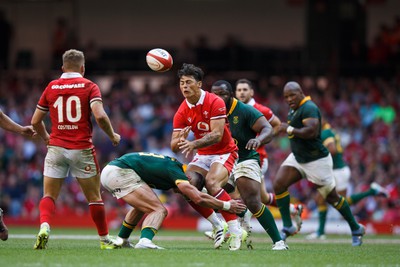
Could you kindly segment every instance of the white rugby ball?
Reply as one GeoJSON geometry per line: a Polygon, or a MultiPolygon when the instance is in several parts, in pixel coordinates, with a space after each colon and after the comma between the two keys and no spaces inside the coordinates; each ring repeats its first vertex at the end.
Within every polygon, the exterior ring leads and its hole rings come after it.
{"type": "Polygon", "coordinates": [[[171,68],[173,64],[173,60],[171,55],[165,50],[160,48],[156,48],[149,51],[146,56],[146,61],[148,66],[153,70],[159,72],[163,72],[167,71],[171,68]]]}

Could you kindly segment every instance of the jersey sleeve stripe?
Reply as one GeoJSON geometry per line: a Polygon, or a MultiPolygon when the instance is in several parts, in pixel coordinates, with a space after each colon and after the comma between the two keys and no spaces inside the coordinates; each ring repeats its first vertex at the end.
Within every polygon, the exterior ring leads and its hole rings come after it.
{"type": "Polygon", "coordinates": [[[102,98],[98,97],[96,97],[90,100],[90,104],[91,104],[96,101],[101,101],[102,103],[102,98]]]}
{"type": "Polygon", "coordinates": [[[219,116],[211,117],[210,120],[221,119],[222,118],[226,118],[226,115],[223,115],[219,116]]]}
{"type": "Polygon", "coordinates": [[[45,112],[49,111],[49,108],[48,107],[44,107],[39,105],[35,106],[38,107],[36,108],[43,111],[47,111],[45,112]]]}
{"type": "Polygon", "coordinates": [[[175,128],[173,129],[174,133],[176,131],[182,131],[184,129],[182,128],[175,128]]]}
{"type": "Polygon", "coordinates": [[[179,179],[175,181],[176,186],[177,185],[184,182],[190,183],[189,182],[188,180],[183,180],[179,179]]]}

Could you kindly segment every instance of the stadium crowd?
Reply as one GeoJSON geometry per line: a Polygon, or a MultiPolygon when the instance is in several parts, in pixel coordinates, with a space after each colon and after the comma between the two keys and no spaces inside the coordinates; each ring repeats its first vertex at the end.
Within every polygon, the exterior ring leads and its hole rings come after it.
{"type": "MultiPolygon", "coordinates": [[[[400,103],[400,76],[390,80],[367,78],[341,78],[296,76],[260,76],[254,80],[257,90],[256,100],[261,103],[270,107],[281,120],[285,120],[288,110],[281,94],[283,86],[288,80],[296,80],[303,86],[303,90],[319,105],[325,117],[341,134],[345,157],[352,171],[352,191],[361,191],[374,181],[384,186],[390,193],[390,199],[369,197],[353,207],[355,215],[361,220],[393,222],[400,220],[400,167],[397,163],[400,159],[400,129],[399,125],[400,103]]],[[[172,117],[183,99],[179,91],[178,82],[175,72],[171,71],[167,80],[158,86],[150,88],[148,83],[140,93],[130,81],[130,75],[117,74],[111,77],[111,83],[101,83],[101,77],[87,77],[97,82],[103,91],[104,104],[116,131],[121,134],[121,142],[118,147],[114,147],[95,125],[94,130],[94,142],[101,167],[111,160],[128,152],[143,151],[154,152],[176,156],[182,161],[189,161],[181,155],[174,155],[170,149],[170,136],[172,132],[172,117]]],[[[45,144],[39,140],[32,140],[0,129],[0,206],[8,216],[23,218],[38,218],[38,204],[41,197],[43,162],[46,151],[45,144]]],[[[36,104],[47,82],[52,78],[44,75],[20,73],[4,75],[0,81],[0,108],[13,120],[23,125],[29,125],[36,104]]],[[[75,180],[69,177],[56,204],[59,211],[66,215],[82,213],[87,207],[87,203],[75,180]]],[[[267,146],[269,156],[269,168],[266,179],[266,184],[269,189],[279,166],[290,151],[287,136],[280,136],[267,146]]],[[[178,213],[196,216],[194,211],[176,194],[170,194],[159,191],[159,197],[167,204],[171,216],[178,213]]],[[[306,181],[291,189],[291,193],[298,201],[308,203],[309,210],[315,210],[316,206],[310,198],[312,187],[306,181]]],[[[122,204],[113,199],[109,193],[103,193],[104,200],[107,205],[106,210],[119,210],[124,214],[122,204]]],[[[211,73],[207,75],[207,69],[203,88],[209,91],[213,82],[224,77],[220,74],[211,73]]]]}

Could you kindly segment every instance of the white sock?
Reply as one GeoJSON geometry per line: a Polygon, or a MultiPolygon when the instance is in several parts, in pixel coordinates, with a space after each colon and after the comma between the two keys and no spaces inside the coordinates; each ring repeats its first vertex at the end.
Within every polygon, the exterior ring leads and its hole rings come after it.
{"type": "Polygon", "coordinates": [[[233,220],[227,222],[228,224],[230,233],[234,234],[239,235],[243,232],[242,231],[237,220],[237,219],[233,220]]]}
{"type": "Polygon", "coordinates": [[[40,227],[40,228],[47,227],[50,231],[50,225],[46,222],[45,222],[41,224],[40,227]]]}
{"type": "Polygon", "coordinates": [[[223,224],[222,220],[221,220],[215,212],[214,212],[206,219],[212,224],[213,228],[221,227],[223,224]]]}
{"type": "Polygon", "coordinates": [[[108,235],[100,236],[100,240],[103,241],[109,239],[109,234],[106,234],[108,235]]]}

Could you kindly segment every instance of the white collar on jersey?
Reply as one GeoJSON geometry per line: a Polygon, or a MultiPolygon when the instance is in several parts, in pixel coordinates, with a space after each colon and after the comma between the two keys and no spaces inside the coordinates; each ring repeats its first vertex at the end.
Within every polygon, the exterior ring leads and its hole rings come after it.
{"type": "Polygon", "coordinates": [[[249,100],[250,101],[246,103],[249,105],[254,106],[256,102],[255,102],[254,98],[252,98],[249,100]]]}
{"type": "Polygon", "coordinates": [[[80,73],[76,72],[66,72],[62,74],[61,77],[62,78],[66,79],[69,78],[78,78],[83,77],[80,73]]]}
{"type": "Polygon", "coordinates": [[[201,95],[197,103],[193,105],[194,104],[189,103],[186,99],[186,102],[189,108],[191,109],[191,108],[204,103],[205,95],[206,97],[206,92],[204,90],[200,89],[201,91],[201,95]]]}

